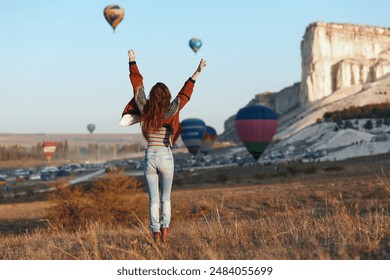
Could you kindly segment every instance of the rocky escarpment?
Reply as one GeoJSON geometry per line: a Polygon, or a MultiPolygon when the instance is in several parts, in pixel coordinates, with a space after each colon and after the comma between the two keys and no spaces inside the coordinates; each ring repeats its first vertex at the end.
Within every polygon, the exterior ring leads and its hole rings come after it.
{"type": "Polygon", "coordinates": [[[300,83],[296,83],[291,86],[285,88],[278,92],[269,92],[258,94],[250,101],[248,105],[256,105],[260,104],[270,108],[279,115],[282,115],[299,106],[300,83]]]}
{"type": "MultiPolygon", "coordinates": [[[[351,88],[350,92],[352,96],[366,84],[376,81],[390,72],[390,28],[350,24],[345,24],[314,22],[307,27],[301,43],[302,71],[301,81],[276,93],[267,92],[256,95],[248,104],[259,104],[273,109],[280,117],[279,122],[290,121],[289,113],[293,111],[304,111],[310,104],[318,102],[345,88],[351,88]]],[[[225,121],[225,132],[218,138],[222,140],[238,140],[235,128],[235,115],[225,121]]],[[[326,104],[324,104],[322,110],[325,110],[326,104]]],[[[304,118],[304,112],[300,118],[304,118]]],[[[282,128],[283,124],[278,127],[282,128]]]]}
{"type": "Polygon", "coordinates": [[[390,28],[365,26],[366,25],[343,24],[316,22],[308,26],[301,43],[302,73],[300,96],[301,104],[316,101],[328,96],[337,90],[346,87],[357,85],[361,85],[375,81],[379,78],[390,72],[390,28]]]}

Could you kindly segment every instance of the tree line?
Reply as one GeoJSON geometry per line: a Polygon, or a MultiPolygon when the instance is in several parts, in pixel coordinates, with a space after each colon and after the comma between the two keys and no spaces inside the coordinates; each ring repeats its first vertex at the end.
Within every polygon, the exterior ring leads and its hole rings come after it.
{"type": "MultiPolygon", "coordinates": [[[[132,153],[141,151],[141,144],[139,143],[124,145],[117,144],[113,145],[89,144],[88,146],[78,147],[79,146],[70,147],[67,140],[60,142],[55,142],[56,150],[51,160],[99,160],[125,157],[132,153]]],[[[36,160],[47,161],[43,151],[43,142],[39,142],[31,147],[22,146],[17,144],[13,145],[0,145],[0,161],[13,161],[36,160]]]]}
{"type": "Polygon", "coordinates": [[[390,103],[380,103],[378,104],[370,104],[362,106],[352,106],[339,110],[324,113],[323,117],[323,121],[332,122],[339,122],[343,120],[358,119],[368,118],[383,119],[383,124],[390,124],[390,103]]]}

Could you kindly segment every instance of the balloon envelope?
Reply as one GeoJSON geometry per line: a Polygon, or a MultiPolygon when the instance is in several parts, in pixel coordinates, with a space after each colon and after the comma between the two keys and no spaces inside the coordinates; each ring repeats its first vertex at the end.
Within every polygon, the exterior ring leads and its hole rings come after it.
{"type": "Polygon", "coordinates": [[[271,141],[276,131],[277,127],[277,117],[275,113],[269,108],[262,106],[258,105],[254,105],[245,107],[239,110],[236,116],[236,129],[240,139],[248,150],[257,161],[261,155],[265,150],[271,141]]]}
{"type": "Polygon", "coordinates": [[[200,48],[202,45],[202,41],[198,38],[193,38],[189,41],[189,45],[192,50],[196,53],[200,48]]]}
{"type": "Polygon", "coordinates": [[[209,126],[206,126],[206,130],[200,147],[200,151],[204,154],[207,155],[211,149],[211,148],[215,141],[217,136],[217,133],[215,129],[209,126]]]}
{"type": "Polygon", "coordinates": [[[114,32],[115,32],[115,29],[119,24],[122,20],[124,16],[124,9],[119,6],[120,5],[113,4],[105,7],[104,12],[104,16],[107,21],[111,26],[112,27],[114,32]]]}
{"type": "Polygon", "coordinates": [[[95,130],[96,126],[93,124],[88,124],[87,127],[88,131],[91,133],[95,130]]]}
{"type": "Polygon", "coordinates": [[[51,141],[44,141],[43,146],[43,151],[44,155],[48,161],[50,161],[54,154],[56,149],[55,143],[51,141]]]}
{"type": "Polygon", "coordinates": [[[205,123],[200,119],[192,118],[188,119],[186,119],[181,122],[181,136],[183,141],[189,152],[195,155],[198,151],[201,145],[203,137],[205,133],[206,127],[205,123]]]}

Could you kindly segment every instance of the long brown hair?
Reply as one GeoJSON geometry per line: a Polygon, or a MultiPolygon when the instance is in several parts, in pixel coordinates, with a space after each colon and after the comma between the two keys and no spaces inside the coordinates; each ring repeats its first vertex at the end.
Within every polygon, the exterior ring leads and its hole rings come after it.
{"type": "Polygon", "coordinates": [[[143,109],[142,114],[140,118],[142,128],[144,132],[156,132],[162,125],[164,117],[169,108],[170,104],[171,95],[169,90],[167,86],[160,82],[154,85],[150,91],[149,98],[143,109]]]}

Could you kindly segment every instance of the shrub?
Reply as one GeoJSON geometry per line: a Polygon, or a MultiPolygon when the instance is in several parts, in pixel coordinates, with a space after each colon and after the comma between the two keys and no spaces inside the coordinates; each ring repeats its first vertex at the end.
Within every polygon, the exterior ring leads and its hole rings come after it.
{"type": "Polygon", "coordinates": [[[368,130],[371,130],[373,128],[373,124],[371,120],[369,118],[365,124],[364,123],[364,128],[368,130]]]}
{"type": "Polygon", "coordinates": [[[292,175],[290,176],[294,176],[298,173],[298,169],[295,167],[291,165],[290,165],[288,166],[287,167],[287,171],[292,175]]]}
{"type": "Polygon", "coordinates": [[[305,167],[304,173],[307,174],[313,174],[317,173],[318,169],[318,167],[313,165],[309,165],[306,169],[305,167]]]}
{"type": "Polygon", "coordinates": [[[138,223],[137,219],[147,217],[148,211],[148,205],[147,196],[139,189],[140,183],[133,177],[129,177],[121,171],[117,173],[107,174],[103,177],[86,185],[80,185],[76,187],[61,187],[55,194],[51,195],[49,199],[53,201],[55,205],[49,212],[48,217],[51,223],[66,230],[77,230],[81,228],[85,228],[89,223],[97,221],[107,224],[120,224],[125,225],[138,223]]]}
{"type": "Polygon", "coordinates": [[[328,166],[323,169],[326,171],[340,171],[344,170],[344,167],[340,165],[336,165],[332,166],[328,166]]]}

